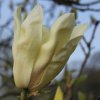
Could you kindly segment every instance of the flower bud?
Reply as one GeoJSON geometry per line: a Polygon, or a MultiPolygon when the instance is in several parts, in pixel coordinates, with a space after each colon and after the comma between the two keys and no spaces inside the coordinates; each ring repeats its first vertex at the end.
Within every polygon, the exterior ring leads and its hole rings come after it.
{"type": "Polygon", "coordinates": [[[43,19],[43,13],[42,9],[40,5],[37,5],[24,20],[22,20],[21,15],[20,8],[17,8],[14,15],[14,28],[15,26],[14,32],[13,51],[14,64],[13,71],[15,83],[17,87],[22,88],[26,88],[30,89],[31,92],[33,92],[37,91],[43,87],[53,79],[62,69],[75,49],[83,34],[86,29],[87,25],[85,24],[75,26],[75,21],[74,14],[72,13],[64,14],[57,19],[50,29],[42,25],[43,19]]]}

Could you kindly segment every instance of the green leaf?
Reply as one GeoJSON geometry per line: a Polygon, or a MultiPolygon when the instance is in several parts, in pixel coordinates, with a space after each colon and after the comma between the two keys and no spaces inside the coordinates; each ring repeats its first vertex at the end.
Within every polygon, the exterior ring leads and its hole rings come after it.
{"type": "Polygon", "coordinates": [[[80,77],[75,79],[74,81],[73,79],[73,84],[77,85],[81,83],[85,80],[86,80],[87,76],[85,75],[81,75],[80,77]]]}
{"type": "Polygon", "coordinates": [[[80,92],[78,94],[78,100],[86,100],[86,97],[84,93],[80,92]]]}

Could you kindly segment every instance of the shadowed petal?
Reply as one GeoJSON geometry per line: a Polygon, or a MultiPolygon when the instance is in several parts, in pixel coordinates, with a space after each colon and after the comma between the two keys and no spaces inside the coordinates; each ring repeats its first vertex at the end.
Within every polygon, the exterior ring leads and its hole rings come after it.
{"type": "Polygon", "coordinates": [[[73,52],[78,44],[78,43],[82,37],[84,32],[86,31],[87,25],[83,24],[83,25],[76,26],[73,31],[69,42],[64,46],[58,54],[53,56],[53,58],[50,63],[47,67],[47,70],[46,68],[45,72],[42,77],[40,84],[36,87],[35,86],[35,90],[36,88],[40,88],[45,85],[57,75],[62,69],[66,63],[70,56],[73,52]],[[79,33],[76,33],[77,32],[79,33]]]}
{"type": "MultiPolygon", "coordinates": [[[[30,89],[34,89],[34,87],[37,87],[40,83],[41,85],[41,80],[40,80],[44,73],[44,69],[45,71],[47,67],[49,67],[50,62],[52,62],[51,60],[55,59],[55,57],[56,59],[58,55],[56,56],[56,55],[63,47],[69,39],[73,28],[75,24],[75,22],[74,15],[72,14],[66,14],[64,15],[59,18],[58,19],[53,26],[51,30],[50,36],[48,42],[43,45],[42,46],[39,57],[37,58],[39,58],[35,65],[34,72],[33,71],[34,75],[32,75],[36,77],[37,75],[40,76],[37,83],[36,81],[32,82],[35,84],[34,85],[30,84],[32,85],[29,87],[34,86],[30,89]],[[72,22],[73,20],[73,24],[72,22]]],[[[34,80],[36,80],[35,78],[34,80]]]]}

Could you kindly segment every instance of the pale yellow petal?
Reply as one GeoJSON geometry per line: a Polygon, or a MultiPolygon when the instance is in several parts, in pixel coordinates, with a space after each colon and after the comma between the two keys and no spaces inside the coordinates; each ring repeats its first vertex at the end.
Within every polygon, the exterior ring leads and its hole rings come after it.
{"type": "Polygon", "coordinates": [[[29,82],[31,77],[32,70],[34,66],[35,62],[37,58],[38,53],[40,49],[42,41],[42,25],[43,15],[42,8],[40,6],[36,6],[32,11],[27,17],[23,23],[21,27],[21,29],[19,39],[16,43],[16,44],[13,45],[14,51],[13,50],[14,56],[14,66],[13,70],[15,83],[17,87],[21,88],[25,88],[28,87],[29,82]]]}
{"type": "Polygon", "coordinates": [[[42,36],[42,44],[43,44],[48,41],[50,34],[50,29],[45,26],[43,26],[43,28],[42,33],[43,31],[42,36]]]}
{"type": "Polygon", "coordinates": [[[56,20],[51,29],[51,34],[52,34],[56,35],[53,37],[55,37],[57,42],[56,51],[55,52],[61,51],[60,50],[62,45],[62,48],[68,41],[71,35],[71,33],[75,25],[75,18],[73,13],[68,13],[70,14],[65,14],[61,16],[56,20]]]}
{"type": "Polygon", "coordinates": [[[23,23],[22,26],[27,27],[25,28],[30,28],[32,24],[33,26],[34,22],[35,24],[39,22],[40,20],[39,21],[40,18],[43,19],[43,14],[42,7],[40,5],[36,5],[34,8],[33,10],[32,8],[32,10],[26,18],[23,23]]]}
{"type": "Polygon", "coordinates": [[[34,66],[34,68],[32,72],[31,81],[29,85],[29,88],[31,88],[39,84],[40,80],[45,68],[47,67],[47,65],[51,59],[53,55],[55,48],[56,45],[55,38],[50,36],[49,37],[48,39],[45,39],[42,41],[46,40],[45,41],[41,47],[40,52],[39,52],[37,60],[34,66]]]}
{"type": "Polygon", "coordinates": [[[72,54],[76,47],[81,37],[77,37],[79,38],[75,38],[69,42],[68,43],[66,47],[66,49],[65,47],[61,53],[60,53],[58,58],[56,57],[57,58],[53,58],[53,59],[49,65],[48,65],[46,70],[45,71],[45,72],[42,77],[42,79],[39,85],[37,86],[39,87],[35,87],[35,89],[43,87],[45,85],[57,75],[59,75],[57,74],[61,71],[68,60],[71,54],[72,54]]]}
{"type": "Polygon", "coordinates": [[[15,42],[19,39],[18,38],[20,32],[21,24],[21,7],[17,7],[17,8],[14,14],[14,36],[15,34],[14,38],[14,42],[15,42]]]}
{"type": "Polygon", "coordinates": [[[44,74],[43,75],[42,79],[39,86],[34,88],[41,88],[42,87],[55,77],[62,69],[66,63],[70,56],[73,52],[78,44],[78,43],[82,37],[84,32],[86,31],[86,25],[83,25],[83,29],[81,26],[76,26],[73,31],[72,34],[74,34],[74,32],[78,32],[76,35],[72,36],[71,37],[70,41],[62,48],[60,52],[58,52],[58,54],[53,56],[53,58],[50,63],[47,67],[44,74]],[[77,31],[78,30],[80,31],[77,31]]]}
{"type": "Polygon", "coordinates": [[[31,89],[33,85],[34,86],[33,84],[37,84],[40,80],[41,77],[40,77],[43,71],[43,67],[42,69],[43,65],[45,68],[45,62],[46,64],[49,59],[50,59],[49,56],[51,55],[49,55],[47,60],[47,56],[44,56],[50,54],[49,52],[48,54],[49,50],[46,50],[50,48],[48,45],[50,45],[48,43],[50,32],[49,28],[48,28],[45,26],[43,26],[42,31],[42,45],[43,45],[40,50],[40,52],[37,58],[36,64],[33,66],[35,66],[32,72],[31,79],[29,86],[31,89]]]}
{"type": "Polygon", "coordinates": [[[57,53],[63,49],[63,47],[69,39],[68,37],[70,37],[72,30],[75,24],[74,15],[72,14],[66,14],[64,15],[59,18],[58,19],[53,26],[55,27],[52,27],[50,35],[48,41],[43,45],[42,45],[38,59],[35,65],[34,70],[32,73],[34,73],[32,77],[34,81],[34,82],[33,81],[34,85],[31,83],[30,87],[33,86],[33,88],[39,86],[37,85],[41,84],[40,80],[43,75],[44,71],[44,69],[45,71],[47,67],[49,67],[48,63],[49,65],[51,61],[51,59],[55,59],[58,56],[60,55],[58,55],[56,56],[57,53]],[[40,77],[39,78],[38,81],[35,81],[36,80],[36,76],[40,77]],[[71,24],[71,21],[73,21],[73,24],[71,24]],[[70,18],[70,22],[69,20],[70,18]]]}
{"type": "Polygon", "coordinates": [[[86,30],[88,26],[87,24],[80,24],[82,25],[77,25],[74,29],[71,35],[70,40],[79,36],[83,36],[83,35],[86,30]]]}

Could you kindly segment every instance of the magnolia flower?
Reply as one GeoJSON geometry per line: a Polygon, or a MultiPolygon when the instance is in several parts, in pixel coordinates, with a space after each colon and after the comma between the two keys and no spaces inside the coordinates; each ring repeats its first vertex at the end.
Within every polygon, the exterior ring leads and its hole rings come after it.
{"type": "Polygon", "coordinates": [[[84,24],[76,26],[75,25],[75,21],[74,14],[72,13],[65,14],[59,17],[52,26],[51,29],[42,25],[43,21],[43,13],[42,9],[40,5],[37,5],[30,13],[29,15],[22,19],[21,16],[21,12],[20,8],[17,8],[14,15],[14,28],[15,26],[14,33],[13,50],[14,65],[13,69],[14,79],[15,83],[18,88],[27,88],[31,91],[34,92],[39,90],[53,79],[62,69],[75,49],[78,43],[83,35],[84,31],[85,31],[87,26],[84,24]]]}

